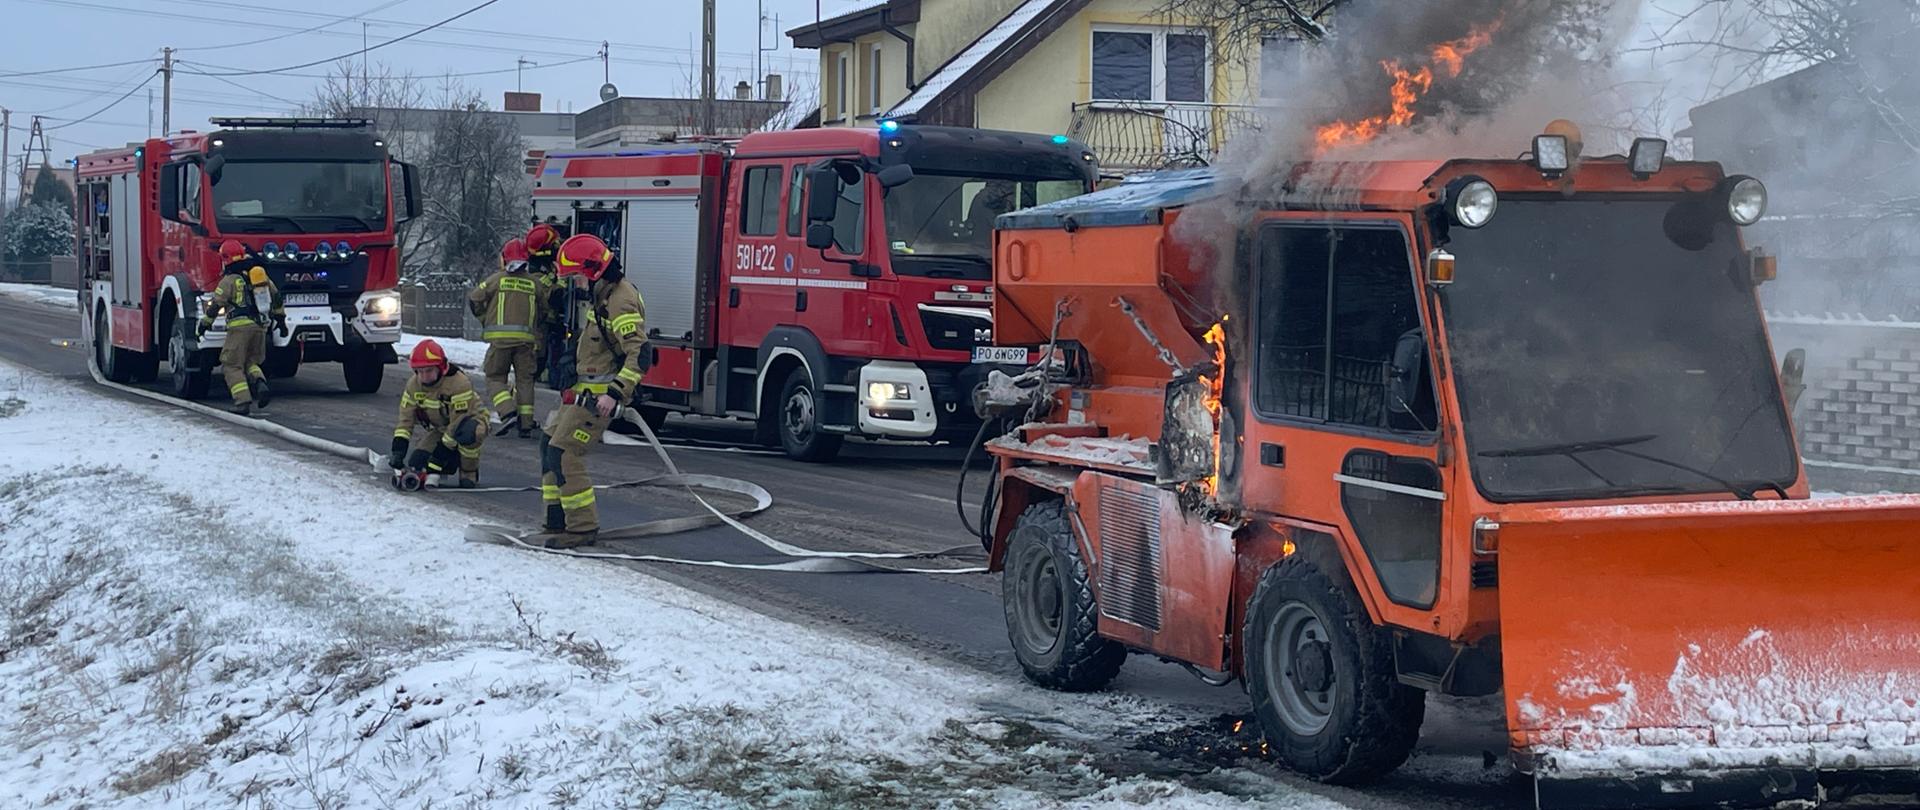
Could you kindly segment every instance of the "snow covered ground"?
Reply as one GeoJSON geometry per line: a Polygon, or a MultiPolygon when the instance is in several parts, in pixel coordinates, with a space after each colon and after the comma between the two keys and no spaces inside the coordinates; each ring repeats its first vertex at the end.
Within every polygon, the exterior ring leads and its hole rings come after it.
{"type": "MultiPolygon", "coordinates": [[[[451,360],[457,365],[476,372],[481,368],[488,346],[485,342],[468,340],[458,338],[432,337],[446,352],[451,360]]],[[[395,349],[404,361],[411,352],[414,346],[427,337],[408,332],[403,334],[395,349]]]]}
{"type": "Polygon", "coordinates": [[[0,297],[10,298],[77,312],[78,308],[76,291],[68,289],[56,288],[45,285],[13,282],[0,282],[0,297]]]}
{"type": "Polygon", "coordinates": [[[0,807],[764,807],[1341,807],[1337,803],[1243,771],[1214,772],[1203,790],[1104,767],[1089,745],[1160,722],[1149,702],[1119,694],[1067,697],[920,658],[908,652],[768,618],[625,569],[461,541],[469,517],[449,506],[388,490],[379,476],[276,444],[258,444],[205,422],[0,365],[0,684],[0,807]]]}

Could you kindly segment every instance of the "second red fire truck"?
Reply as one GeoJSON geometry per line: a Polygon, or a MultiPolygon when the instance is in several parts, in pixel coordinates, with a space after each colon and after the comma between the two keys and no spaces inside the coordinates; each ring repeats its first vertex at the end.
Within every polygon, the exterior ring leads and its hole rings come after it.
{"type": "Polygon", "coordinates": [[[967,438],[979,425],[971,399],[994,359],[991,262],[994,218],[1003,213],[1086,193],[1096,180],[1096,161],[1087,147],[1067,137],[887,123],[875,129],[833,128],[749,135],[736,145],[652,145],[601,152],[552,154],[543,160],[533,193],[533,217],[570,233],[594,233],[612,246],[646,302],[650,360],[642,415],[655,425],[671,412],[756,420],[761,441],[780,444],[790,457],[817,462],[833,458],[847,435],[912,439],[967,438]]]}

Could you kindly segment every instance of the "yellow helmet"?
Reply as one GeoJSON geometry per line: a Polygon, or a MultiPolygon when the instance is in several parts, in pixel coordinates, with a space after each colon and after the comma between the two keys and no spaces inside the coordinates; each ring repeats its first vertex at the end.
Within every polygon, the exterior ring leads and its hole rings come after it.
{"type": "Polygon", "coordinates": [[[266,271],[262,268],[257,266],[252,268],[248,271],[248,278],[250,283],[254,285],[262,285],[268,283],[268,277],[266,271]]]}

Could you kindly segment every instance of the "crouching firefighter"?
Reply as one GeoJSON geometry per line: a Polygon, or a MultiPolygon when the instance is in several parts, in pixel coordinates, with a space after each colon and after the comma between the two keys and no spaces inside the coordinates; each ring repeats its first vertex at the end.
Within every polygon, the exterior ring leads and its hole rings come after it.
{"type": "Polygon", "coordinates": [[[584,459],[620,408],[632,402],[642,380],[645,341],[643,300],[635,287],[626,281],[609,248],[597,236],[576,235],[561,245],[557,259],[560,277],[570,290],[584,290],[590,310],[585,316],[574,349],[579,380],[562,392],[562,402],[542,437],[542,493],[546,509],[545,530],[538,542],[549,548],[571,548],[595,542],[599,528],[593,487],[584,459]]]}
{"type": "Polygon", "coordinates": [[[256,404],[262,410],[268,406],[271,396],[261,365],[265,358],[268,337],[266,328],[271,322],[283,336],[288,329],[280,291],[240,242],[229,239],[220,246],[219,253],[224,265],[222,278],[213,293],[211,302],[197,324],[196,337],[204,336],[219,315],[226,315],[226,332],[219,358],[224,379],[232,396],[234,413],[248,415],[256,404]]]}
{"type": "Polygon", "coordinates": [[[547,316],[549,283],[528,270],[528,256],[523,242],[515,238],[502,249],[501,268],[469,293],[469,307],[483,325],[483,338],[489,345],[483,365],[494,411],[501,423],[495,435],[504,435],[517,426],[521,438],[528,438],[536,426],[534,397],[537,355],[541,347],[541,331],[547,316]]]}
{"type": "Polygon", "coordinates": [[[480,404],[468,374],[448,361],[445,353],[436,341],[429,339],[416,344],[409,361],[414,373],[402,394],[389,462],[395,472],[394,485],[408,491],[426,489],[429,474],[445,476],[457,467],[459,488],[477,487],[481,446],[488,433],[489,413],[480,404]]]}

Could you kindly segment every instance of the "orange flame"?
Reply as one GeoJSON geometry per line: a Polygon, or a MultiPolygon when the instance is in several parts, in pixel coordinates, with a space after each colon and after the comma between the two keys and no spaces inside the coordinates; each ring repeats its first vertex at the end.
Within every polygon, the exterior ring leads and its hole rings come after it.
{"type": "Polygon", "coordinates": [[[1435,78],[1433,66],[1437,65],[1448,78],[1458,77],[1463,70],[1466,58],[1490,43],[1502,25],[1503,19],[1495,19],[1491,23],[1471,29],[1467,36],[1435,45],[1430,50],[1430,64],[1410,71],[1397,61],[1382,61],[1381,66],[1393,80],[1390,112],[1352,121],[1336,121],[1319,127],[1314,134],[1318,152],[1323,153],[1334,148],[1365,143],[1373,140],[1390,128],[1403,128],[1412,124],[1416,117],[1414,107],[1421,97],[1430,92],[1435,78]]]}
{"type": "Polygon", "coordinates": [[[1229,317],[1223,316],[1220,321],[1211,326],[1203,335],[1204,340],[1213,350],[1215,373],[1200,378],[1209,387],[1205,397],[1205,405],[1210,415],[1214,417],[1216,425],[1213,437],[1213,472],[1204,482],[1205,491],[1210,499],[1218,493],[1221,434],[1219,426],[1224,388],[1224,378],[1226,367],[1226,334],[1223,327],[1229,317]]]}

